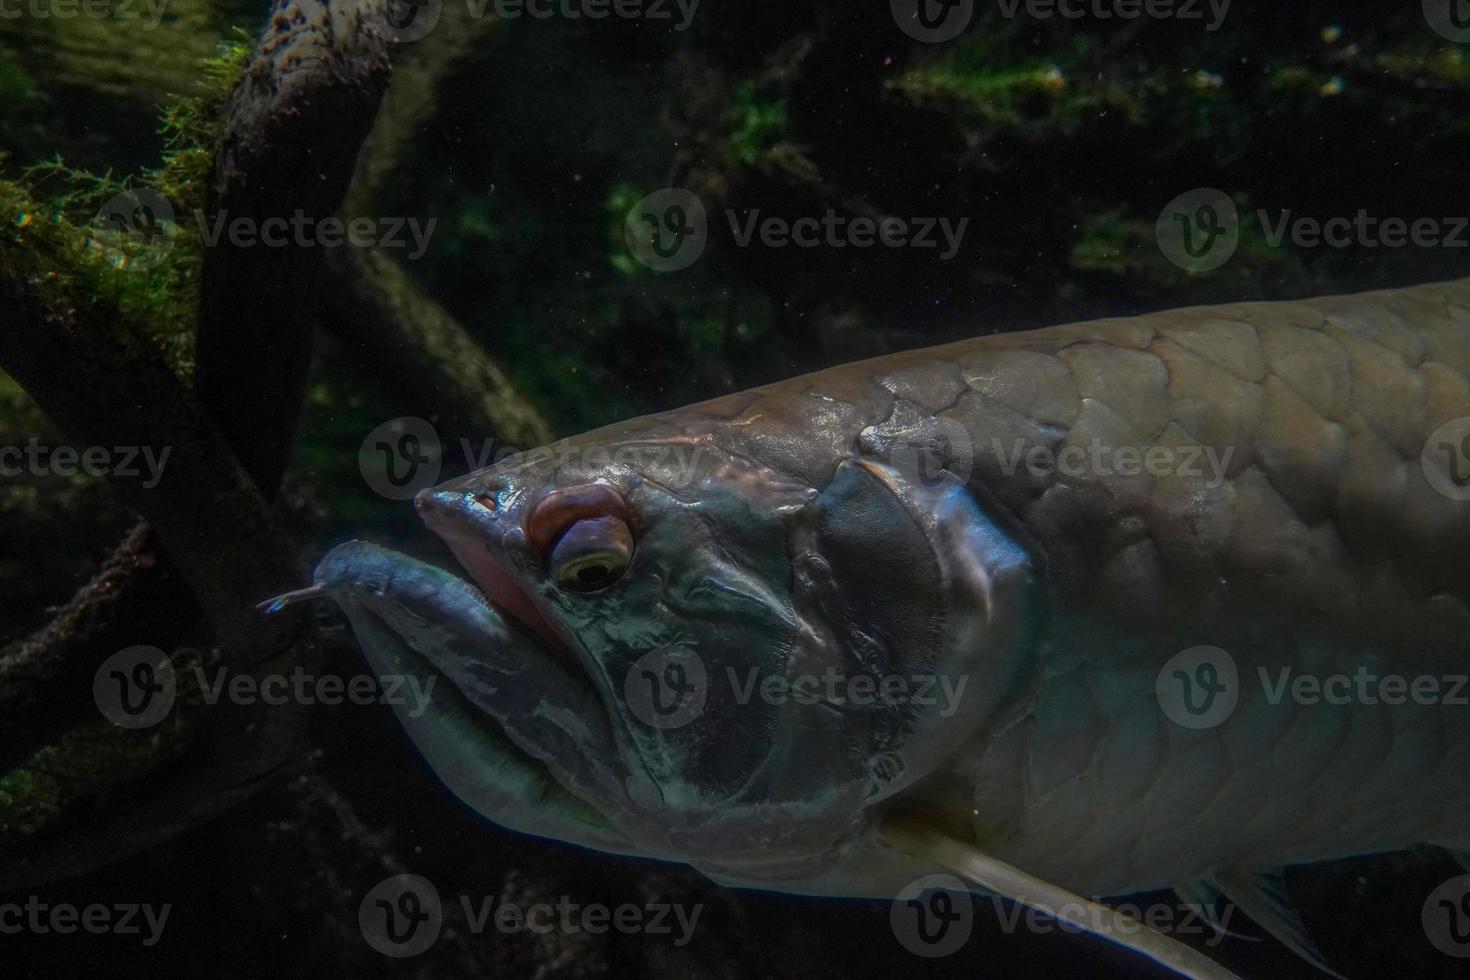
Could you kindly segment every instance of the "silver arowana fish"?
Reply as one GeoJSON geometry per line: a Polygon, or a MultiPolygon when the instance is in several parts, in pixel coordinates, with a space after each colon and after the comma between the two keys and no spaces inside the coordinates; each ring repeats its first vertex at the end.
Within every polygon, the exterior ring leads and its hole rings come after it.
{"type": "MultiPolygon", "coordinates": [[[[436,671],[446,678],[429,711],[401,723],[455,794],[502,826],[606,850],[689,863],[719,883],[827,895],[892,897],[918,876],[953,868],[984,888],[1053,912],[1069,895],[1115,895],[1167,887],[1205,901],[1222,895],[1302,954],[1323,963],[1279,892],[1283,866],[1431,843],[1464,854],[1470,841],[1470,710],[1331,683],[1334,678],[1463,678],[1470,625],[1470,524],[1466,444],[1429,438],[1470,411],[1470,280],[1342,297],[1187,309],[997,335],[860,362],[605,428],[423,491],[415,504],[472,581],[363,542],[344,544],[322,559],[314,587],[276,602],[325,594],[340,604],[378,672],[436,671]],[[1302,676],[1352,697],[1297,697],[1302,676]]],[[[1157,935],[1128,942],[1191,976],[1229,975],[1174,941],[1157,935]]]]}

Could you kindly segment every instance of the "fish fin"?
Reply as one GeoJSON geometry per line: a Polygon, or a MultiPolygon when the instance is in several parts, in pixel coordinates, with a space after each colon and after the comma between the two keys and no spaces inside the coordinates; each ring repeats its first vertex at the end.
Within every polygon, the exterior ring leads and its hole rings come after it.
{"type": "Polygon", "coordinates": [[[1347,980],[1328,965],[1325,958],[1312,940],[1305,926],[1291,905],[1281,868],[1255,872],[1227,869],[1214,874],[1210,883],[1267,932],[1299,956],[1327,975],[1342,980],[1347,980]]]}
{"type": "Polygon", "coordinates": [[[1221,917],[1218,906],[1220,901],[1224,896],[1220,889],[1209,880],[1203,878],[1175,886],[1174,891],[1190,907],[1197,908],[1200,915],[1218,938],[1228,936],[1234,939],[1250,942],[1262,942],[1261,937],[1236,932],[1226,927],[1225,922],[1221,917]]]}
{"type": "Polygon", "coordinates": [[[901,851],[940,864],[988,892],[994,893],[1146,956],[1189,980],[1240,980],[1234,974],[1199,951],[1174,938],[1151,929],[1119,911],[1078,896],[981,852],[974,846],[948,835],[918,814],[900,811],[890,814],[883,822],[880,833],[885,841],[901,851]]]}

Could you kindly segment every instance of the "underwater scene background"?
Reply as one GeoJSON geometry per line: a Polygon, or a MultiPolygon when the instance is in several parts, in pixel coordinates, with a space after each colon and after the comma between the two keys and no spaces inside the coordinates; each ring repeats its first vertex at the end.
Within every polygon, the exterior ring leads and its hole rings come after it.
{"type": "MultiPolygon", "coordinates": [[[[1206,303],[1293,298],[1430,282],[1470,272],[1470,12],[1460,0],[1387,3],[956,3],[919,26],[897,1],[627,3],[597,18],[570,0],[535,8],[435,0],[403,15],[400,41],[348,52],[340,65],[251,54],[336,3],[227,0],[0,0],[0,370],[0,446],[12,447],[0,494],[0,903],[135,909],[136,928],[0,930],[6,975],[725,977],[957,976],[1164,977],[1169,972],[1107,944],[978,900],[969,942],[946,956],[915,955],[891,924],[891,904],[722,889],[686,867],[608,856],[497,828],[454,799],[416,755],[380,696],[305,699],[286,711],[243,703],[220,722],[185,670],[169,718],[138,730],[99,718],[92,676],[119,650],[158,647],[182,664],[251,663],[352,679],[367,670],[342,616],[322,608],[305,629],[253,619],[253,604],[305,581],[305,570],[336,542],[365,537],[435,561],[452,561],[420,528],[411,491],[562,436],[852,360],[994,332],[1206,303]],[[363,931],[362,900],[381,880],[420,874],[445,898],[442,928],[424,950],[385,954],[363,931]],[[255,249],[214,221],[222,199],[362,218],[362,242],[255,249]],[[636,907],[641,927],[531,929],[475,918],[488,906],[636,907]],[[74,324],[78,343],[47,351],[10,327],[24,316],[74,324]],[[143,447],[78,439],[98,417],[157,436],[143,447]],[[147,498],[168,458],[198,470],[197,490],[147,498]],[[332,77],[327,111],[266,74],[332,77]],[[697,256],[635,242],[646,213],[656,234],[698,236],[697,256]],[[238,473],[174,397],[213,419],[249,479],[238,473]],[[159,545],[155,516],[199,550],[184,560],[159,545]],[[230,95],[254,85],[286,123],[230,95]]],[[[1466,977],[1467,963],[1426,942],[1420,906],[1455,863],[1431,850],[1297,868],[1287,876],[1296,908],[1329,962],[1349,976],[1466,977]]],[[[1193,939],[1245,978],[1322,975],[1244,922],[1241,935],[1193,939]]]]}

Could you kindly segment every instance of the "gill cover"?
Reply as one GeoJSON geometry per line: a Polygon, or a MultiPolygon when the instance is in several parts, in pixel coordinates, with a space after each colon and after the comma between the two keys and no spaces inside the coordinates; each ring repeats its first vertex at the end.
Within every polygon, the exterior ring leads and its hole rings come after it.
{"type": "Polygon", "coordinates": [[[808,549],[797,549],[797,604],[809,622],[827,624],[854,671],[900,684],[908,698],[892,704],[883,698],[872,720],[877,751],[870,760],[870,799],[881,799],[905,788],[945,758],[1004,701],[1020,675],[1037,598],[1031,556],[994,520],[985,513],[965,486],[949,472],[925,480],[873,459],[859,458],[842,462],[811,508],[808,549]]]}

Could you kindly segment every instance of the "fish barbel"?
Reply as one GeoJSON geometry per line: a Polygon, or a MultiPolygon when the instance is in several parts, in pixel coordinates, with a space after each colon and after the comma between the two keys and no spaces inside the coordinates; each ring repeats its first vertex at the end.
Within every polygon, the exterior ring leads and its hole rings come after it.
{"type": "Polygon", "coordinates": [[[1272,885],[1285,865],[1428,844],[1470,851],[1470,656],[1470,280],[1349,296],[1194,308],[990,336],[856,363],[597,430],[424,491],[417,505],[475,583],[364,543],[345,544],[322,561],[313,590],[341,603],[378,671],[433,670],[452,681],[428,713],[402,723],[455,793],[501,824],[598,848],[688,862],[720,882],[809,893],[892,897],[917,876],[956,865],[939,844],[1081,895],[1116,895],[1168,886],[1201,898],[1223,893],[1299,952],[1322,963],[1272,885]]]}

